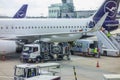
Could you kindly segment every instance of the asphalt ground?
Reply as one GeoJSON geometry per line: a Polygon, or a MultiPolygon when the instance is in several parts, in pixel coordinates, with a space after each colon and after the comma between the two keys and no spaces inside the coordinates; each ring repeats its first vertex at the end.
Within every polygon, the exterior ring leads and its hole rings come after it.
{"type": "MultiPolygon", "coordinates": [[[[74,65],[75,67],[75,68],[77,80],[103,80],[103,74],[120,74],[120,57],[111,57],[101,56],[101,58],[86,57],[80,56],[71,56],[71,60],[69,61],[65,60],[61,61],[51,61],[53,62],[57,62],[61,64],[61,66],[60,73],[57,75],[60,75],[62,79],[63,80],[75,80],[74,72],[73,67],[74,65]],[[97,65],[98,62],[99,67],[96,67],[97,65]]],[[[0,61],[0,80],[13,80],[14,74],[14,66],[20,64],[24,64],[20,62],[19,58],[20,54],[15,54],[13,55],[7,56],[7,59],[4,61],[0,61]]]]}

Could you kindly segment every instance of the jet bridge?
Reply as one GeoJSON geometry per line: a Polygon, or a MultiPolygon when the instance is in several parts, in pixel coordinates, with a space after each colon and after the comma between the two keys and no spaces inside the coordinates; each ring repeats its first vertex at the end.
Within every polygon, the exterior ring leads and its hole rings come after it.
{"type": "MultiPolygon", "coordinates": [[[[104,30],[104,31],[98,31],[96,32],[96,36],[97,36],[99,42],[102,42],[107,49],[102,49],[102,50],[105,50],[105,53],[107,55],[107,51],[109,51],[112,52],[111,55],[113,54],[114,55],[120,56],[120,44],[118,41],[115,37],[111,36],[109,38],[107,36],[108,31],[104,30]],[[113,53],[112,51],[114,51],[113,53]],[[115,52],[115,53],[114,52],[115,52]]],[[[102,51],[104,53],[104,51],[102,51]]]]}

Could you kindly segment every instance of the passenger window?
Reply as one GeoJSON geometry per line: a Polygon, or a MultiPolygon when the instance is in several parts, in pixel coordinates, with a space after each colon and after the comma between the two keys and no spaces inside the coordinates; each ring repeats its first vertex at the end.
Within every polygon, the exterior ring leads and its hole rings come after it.
{"type": "Polygon", "coordinates": [[[8,27],[5,28],[8,29],[8,27]]]}
{"type": "Polygon", "coordinates": [[[0,28],[3,29],[3,27],[0,28]]]}

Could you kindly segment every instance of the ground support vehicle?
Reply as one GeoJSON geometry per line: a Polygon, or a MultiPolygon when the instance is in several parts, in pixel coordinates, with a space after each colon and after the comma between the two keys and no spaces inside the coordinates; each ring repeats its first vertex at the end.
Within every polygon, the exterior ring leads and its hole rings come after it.
{"type": "Polygon", "coordinates": [[[40,62],[52,60],[63,60],[65,56],[68,60],[70,59],[69,56],[70,55],[69,44],[67,43],[61,43],[57,44],[57,45],[53,43],[43,42],[38,42],[40,43],[35,44],[37,43],[32,44],[28,44],[24,45],[22,53],[20,59],[22,62],[32,62],[30,61],[35,62],[40,62]]]}
{"type": "Polygon", "coordinates": [[[103,77],[104,75],[104,79],[102,80],[120,80],[120,74],[104,74],[103,77]]]}
{"type": "Polygon", "coordinates": [[[101,54],[101,55],[106,56],[110,56],[119,57],[120,56],[119,51],[120,50],[115,50],[107,49],[103,48],[101,54]]]}
{"type": "Polygon", "coordinates": [[[58,63],[42,63],[40,64],[26,64],[16,65],[15,67],[14,76],[14,80],[60,80],[60,76],[56,76],[57,72],[58,74],[57,69],[60,68],[60,64],[58,63]]]}
{"type": "Polygon", "coordinates": [[[100,55],[98,47],[98,42],[96,41],[91,40],[79,39],[81,40],[76,40],[74,43],[74,45],[71,49],[71,54],[75,54],[76,53],[80,55],[87,56],[91,56],[91,55],[95,57],[100,57],[100,55]],[[93,50],[95,50],[93,49],[97,48],[97,52],[99,53],[95,54],[93,50]]]}

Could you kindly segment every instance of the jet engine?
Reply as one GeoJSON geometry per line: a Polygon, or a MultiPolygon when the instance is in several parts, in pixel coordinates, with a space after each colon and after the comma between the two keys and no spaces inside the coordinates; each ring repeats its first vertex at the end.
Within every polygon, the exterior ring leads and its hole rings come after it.
{"type": "Polygon", "coordinates": [[[0,40],[0,54],[4,55],[7,54],[11,53],[15,53],[17,48],[17,45],[15,41],[5,40],[0,40]]]}

